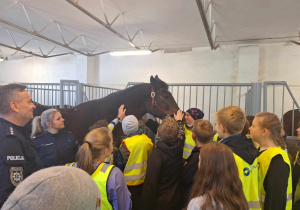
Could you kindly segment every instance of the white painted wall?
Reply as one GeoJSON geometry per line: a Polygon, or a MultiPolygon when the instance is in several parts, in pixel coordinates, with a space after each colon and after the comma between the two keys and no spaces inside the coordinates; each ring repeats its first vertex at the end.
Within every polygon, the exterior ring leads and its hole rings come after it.
{"type": "Polygon", "coordinates": [[[123,88],[129,82],[149,82],[150,76],[158,75],[160,78],[168,83],[197,83],[204,82],[208,83],[213,82],[236,82],[236,76],[238,68],[238,55],[239,49],[237,45],[232,47],[220,48],[219,50],[211,51],[210,48],[197,48],[190,52],[174,53],[165,54],[161,52],[156,52],[150,55],[144,56],[133,56],[115,57],[108,55],[100,55],[100,61],[101,65],[99,77],[99,81],[100,85],[119,88],[123,88]]]}
{"type": "Polygon", "coordinates": [[[61,79],[66,80],[79,80],[80,82],[87,83],[87,57],[79,55],[75,56],[71,56],[66,56],[56,57],[45,59],[44,58],[32,57],[20,60],[13,60],[0,62],[0,83],[26,82],[45,83],[59,83],[61,79]]]}
{"type": "MultiPolygon", "coordinates": [[[[291,88],[297,100],[300,102],[300,70],[300,47],[295,45],[288,45],[282,44],[268,44],[257,46],[222,46],[213,51],[209,48],[197,48],[190,52],[174,53],[166,54],[162,52],[156,52],[151,55],[139,56],[113,57],[107,54],[95,57],[91,57],[87,58],[81,55],[73,56],[64,56],[47,59],[36,58],[32,57],[23,60],[19,60],[0,62],[0,83],[23,82],[59,82],[60,79],[77,80],[81,82],[86,83],[117,88],[124,88],[128,82],[149,82],[150,75],[158,75],[160,78],[168,83],[216,83],[261,82],[273,80],[278,81],[287,81],[291,88]]],[[[284,109],[291,109],[291,106],[284,109]]],[[[283,93],[275,92],[280,95],[283,93]]],[[[274,104],[282,103],[279,101],[274,104]]]]}

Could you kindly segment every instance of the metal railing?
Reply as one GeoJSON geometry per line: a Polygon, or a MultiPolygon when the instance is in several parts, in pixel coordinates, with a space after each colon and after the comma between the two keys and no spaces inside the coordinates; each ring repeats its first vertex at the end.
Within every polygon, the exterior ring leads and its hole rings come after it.
{"type": "Polygon", "coordinates": [[[61,80],[60,83],[18,83],[27,86],[27,91],[31,94],[32,100],[38,103],[48,106],[54,106],[62,108],[68,108],[76,106],[84,102],[88,101],[102,98],[110,94],[119,90],[119,89],[97,86],[84,84],[79,82],[78,80],[61,80]]]}
{"type": "Polygon", "coordinates": [[[298,124],[296,121],[295,113],[298,117],[300,113],[300,108],[292,92],[289,87],[285,81],[266,81],[268,82],[264,82],[264,86],[263,91],[264,91],[263,100],[263,111],[266,112],[271,112],[278,115],[280,117],[281,115],[282,124],[286,123],[284,124],[291,123],[291,131],[289,130],[285,132],[289,132],[293,137],[295,133],[295,128],[297,128],[298,124]],[[290,122],[289,121],[284,119],[284,116],[286,112],[290,111],[291,109],[292,118],[290,122]]]}
{"type": "MultiPolygon", "coordinates": [[[[261,105],[261,92],[256,90],[261,90],[261,83],[169,83],[169,90],[172,94],[180,109],[185,111],[190,108],[198,108],[202,110],[205,114],[204,118],[210,121],[214,121],[215,112],[227,106],[238,106],[244,109],[247,114],[252,115],[260,111],[261,105]]],[[[127,88],[140,83],[129,82],[126,87],[127,88]]]]}
{"type": "Polygon", "coordinates": [[[84,102],[92,100],[94,100],[102,98],[112,93],[119,91],[120,89],[111,88],[98,86],[84,84],[83,86],[83,90],[85,94],[84,95],[84,102]]]}
{"type": "Polygon", "coordinates": [[[59,106],[60,102],[60,84],[58,83],[18,83],[27,86],[26,90],[28,91],[31,96],[32,100],[38,103],[49,106],[59,106]]]}

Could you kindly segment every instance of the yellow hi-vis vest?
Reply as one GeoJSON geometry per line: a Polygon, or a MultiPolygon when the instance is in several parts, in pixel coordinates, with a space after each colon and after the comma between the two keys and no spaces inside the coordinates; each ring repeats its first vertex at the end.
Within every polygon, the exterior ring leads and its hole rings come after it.
{"type": "Polygon", "coordinates": [[[219,134],[217,132],[213,137],[213,141],[215,142],[219,142],[218,141],[219,134]]]}
{"type": "Polygon", "coordinates": [[[185,136],[185,140],[183,150],[183,158],[186,159],[190,156],[192,151],[195,147],[196,146],[195,142],[192,137],[192,131],[188,129],[187,128],[185,124],[184,126],[185,136]]]}
{"type": "MultiPolygon", "coordinates": [[[[101,202],[100,209],[105,210],[111,210],[113,209],[111,204],[109,203],[107,195],[107,188],[106,186],[109,174],[110,174],[110,172],[114,166],[109,164],[101,163],[97,168],[93,174],[91,176],[97,185],[100,191],[101,202]]],[[[76,163],[74,162],[72,163],[65,164],[65,166],[72,166],[76,163]]]]}
{"type": "Polygon", "coordinates": [[[124,170],[124,175],[126,183],[129,186],[135,186],[144,183],[145,176],[147,167],[147,161],[149,156],[152,151],[153,147],[153,144],[150,138],[149,138],[144,134],[140,135],[135,135],[130,137],[123,140],[120,147],[124,144],[130,153],[127,163],[124,170]]]}
{"type": "Polygon", "coordinates": [[[253,210],[256,209],[261,209],[260,206],[258,194],[258,179],[257,181],[258,173],[258,168],[257,159],[251,164],[253,165],[251,165],[246,162],[240,157],[234,153],[233,153],[237,166],[239,174],[239,176],[243,186],[243,191],[245,196],[248,203],[248,207],[253,210]]]}
{"type": "MultiPolygon", "coordinates": [[[[300,178],[297,183],[296,189],[295,190],[294,199],[294,203],[296,203],[299,199],[300,201],[300,178]]],[[[299,155],[299,150],[296,155],[295,161],[294,164],[295,166],[297,164],[297,160],[299,155]]]]}
{"type": "Polygon", "coordinates": [[[286,210],[291,210],[292,208],[292,187],[291,170],[290,161],[287,153],[279,147],[274,147],[268,149],[259,155],[258,160],[259,167],[258,174],[258,181],[259,197],[261,208],[263,210],[264,208],[264,202],[266,193],[263,185],[265,177],[269,168],[271,161],[273,157],[279,154],[283,157],[284,162],[286,162],[289,166],[290,170],[288,182],[287,191],[287,197],[286,195],[287,201],[286,206],[286,210]]]}
{"type": "Polygon", "coordinates": [[[93,174],[91,176],[98,186],[100,190],[101,196],[101,209],[106,210],[111,210],[113,209],[112,206],[108,200],[107,193],[107,183],[109,175],[111,171],[114,166],[109,164],[101,163],[97,168],[93,174]]]}

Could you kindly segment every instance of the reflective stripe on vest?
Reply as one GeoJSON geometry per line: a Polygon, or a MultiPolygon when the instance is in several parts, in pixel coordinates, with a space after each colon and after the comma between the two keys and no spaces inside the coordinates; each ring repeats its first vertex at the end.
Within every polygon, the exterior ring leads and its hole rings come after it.
{"type": "Polygon", "coordinates": [[[187,129],[186,125],[184,125],[185,137],[185,141],[183,149],[183,158],[186,159],[190,156],[192,151],[195,147],[196,146],[195,142],[192,137],[192,131],[188,129],[187,129]]]}
{"type": "Polygon", "coordinates": [[[127,163],[124,170],[124,175],[126,183],[129,186],[133,186],[142,184],[144,182],[147,166],[147,161],[153,147],[153,144],[151,140],[144,134],[140,135],[135,135],[125,139],[121,144],[121,147],[124,143],[126,147],[130,153],[127,163]]]}
{"type": "Polygon", "coordinates": [[[269,168],[272,158],[277,155],[280,154],[285,162],[289,165],[290,172],[289,173],[288,183],[286,195],[287,200],[286,201],[286,210],[291,210],[292,208],[292,187],[291,170],[290,161],[287,152],[286,152],[279,147],[274,147],[268,149],[259,155],[258,160],[259,167],[258,174],[258,186],[259,198],[262,210],[264,209],[264,205],[265,197],[266,193],[263,185],[265,177],[269,168]]]}
{"type": "Polygon", "coordinates": [[[109,164],[101,163],[97,168],[93,174],[91,176],[97,185],[100,191],[101,197],[101,209],[104,210],[111,210],[113,209],[112,206],[108,200],[107,193],[107,182],[109,175],[111,171],[114,166],[109,164]]]}
{"type": "Polygon", "coordinates": [[[297,184],[294,197],[295,197],[294,203],[299,200],[300,200],[300,179],[299,179],[297,184]]]}
{"type": "Polygon", "coordinates": [[[72,166],[76,163],[74,162],[72,163],[65,164],[65,166],[72,166]]]}
{"type": "Polygon", "coordinates": [[[258,194],[258,182],[257,178],[258,174],[258,170],[257,159],[255,159],[251,166],[240,157],[234,153],[233,153],[237,166],[239,174],[239,176],[243,186],[243,190],[246,200],[247,200],[249,209],[260,209],[260,206],[258,194]]]}
{"type": "MultiPolygon", "coordinates": [[[[300,179],[299,179],[297,184],[296,187],[294,197],[294,203],[298,201],[299,199],[300,201],[300,179]]],[[[299,152],[298,150],[296,156],[295,160],[294,165],[298,164],[297,161],[299,156],[299,152]]]]}

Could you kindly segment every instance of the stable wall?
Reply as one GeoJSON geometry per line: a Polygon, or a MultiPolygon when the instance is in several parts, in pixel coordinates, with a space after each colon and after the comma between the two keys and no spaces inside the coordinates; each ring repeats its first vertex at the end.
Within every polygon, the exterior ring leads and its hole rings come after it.
{"type": "Polygon", "coordinates": [[[20,60],[13,60],[0,62],[0,84],[4,84],[17,82],[40,83],[58,83],[62,80],[78,80],[83,83],[87,83],[87,59],[85,56],[77,55],[72,55],[68,56],[64,56],[49,58],[44,58],[32,57],[20,60]]]}
{"type": "Polygon", "coordinates": [[[159,51],[147,56],[135,56],[113,57],[107,54],[99,56],[86,58],[85,56],[77,55],[70,55],[46,59],[33,57],[20,60],[16,60],[0,62],[0,83],[23,82],[40,82],[45,83],[54,82],[58,82],[62,79],[73,80],[78,80],[83,83],[119,88],[124,88],[128,82],[149,82],[150,75],[157,75],[163,80],[169,83],[215,83],[224,82],[228,83],[247,82],[260,82],[273,80],[278,81],[286,81],[292,87],[293,91],[297,92],[296,99],[300,100],[300,94],[299,90],[300,78],[300,46],[282,44],[268,44],[257,46],[242,46],[238,45],[226,46],[222,46],[215,50],[208,48],[196,48],[189,52],[173,53],[166,54],[159,51]]]}

